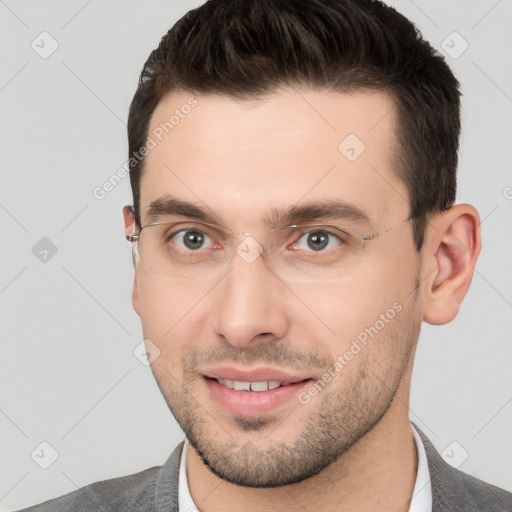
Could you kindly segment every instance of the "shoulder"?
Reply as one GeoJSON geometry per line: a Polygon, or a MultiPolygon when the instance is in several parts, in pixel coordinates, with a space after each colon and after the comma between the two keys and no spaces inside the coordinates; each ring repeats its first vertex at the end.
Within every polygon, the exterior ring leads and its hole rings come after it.
{"type": "Polygon", "coordinates": [[[439,497],[439,502],[445,502],[447,506],[450,502],[460,500],[462,503],[464,512],[474,511],[497,512],[512,512],[512,493],[500,488],[482,481],[455,468],[449,467],[451,474],[451,479],[456,485],[452,486],[452,491],[445,493],[443,497],[439,497]]]}
{"type": "Polygon", "coordinates": [[[164,466],[156,466],[134,474],[93,483],[63,496],[45,502],[22,510],[17,512],[67,512],[71,510],[75,512],[95,512],[99,510],[114,512],[124,512],[128,510],[136,510],[140,512],[152,512],[155,508],[155,503],[164,497],[172,502],[173,494],[177,497],[178,471],[183,443],[179,444],[173,452],[164,466]],[[165,485],[161,485],[161,481],[165,481],[165,485]]]}
{"type": "Polygon", "coordinates": [[[489,512],[512,512],[512,493],[482,481],[455,468],[446,463],[426,436],[418,427],[414,425],[422,440],[426,451],[431,481],[433,512],[478,512],[482,511],[489,512]]]}
{"type": "Polygon", "coordinates": [[[19,512],[56,512],[73,510],[79,512],[103,510],[105,506],[108,511],[127,510],[131,509],[126,507],[143,506],[148,505],[148,511],[153,503],[155,491],[155,485],[159,467],[153,467],[138,473],[122,477],[96,482],[65,495],[25,509],[19,512]]]}

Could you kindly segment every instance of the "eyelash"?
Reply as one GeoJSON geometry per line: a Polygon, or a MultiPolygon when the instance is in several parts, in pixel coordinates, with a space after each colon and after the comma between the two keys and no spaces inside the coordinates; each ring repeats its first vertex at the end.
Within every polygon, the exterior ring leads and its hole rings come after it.
{"type": "MultiPolygon", "coordinates": [[[[333,237],[340,244],[344,243],[344,240],[339,236],[326,229],[319,229],[307,230],[305,227],[299,230],[298,235],[294,237],[294,241],[287,246],[297,246],[303,237],[316,233],[321,233],[327,235],[332,239],[333,237]]],[[[216,241],[209,235],[200,229],[193,227],[186,227],[180,229],[165,237],[166,243],[181,233],[196,232],[209,238],[215,244],[220,243],[216,241]]],[[[178,249],[185,254],[192,254],[200,252],[202,248],[196,250],[188,249],[184,249],[178,246],[178,249]]],[[[316,251],[312,250],[308,251],[305,252],[315,253],[316,251]]],[[[327,252],[328,249],[324,250],[322,250],[317,252],[327,252]]]]}

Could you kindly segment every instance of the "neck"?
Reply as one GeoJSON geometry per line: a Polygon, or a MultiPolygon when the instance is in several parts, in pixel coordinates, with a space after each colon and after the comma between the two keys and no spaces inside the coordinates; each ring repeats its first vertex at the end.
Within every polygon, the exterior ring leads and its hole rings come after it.
{"type": "Polygon", "coordinates": [[[372,510],[399,512],[408,512],[417,474],[417,457],[408,416],[408,398],[399,389],[390,407],[382,419],[364,436],[336,461],[315,476],[296,484],[274,488],[250,488],[233,485],[217,477],[204,464],[193,447],[187,444],[187,476],[190,493],[197,507],[203,512],[232,512],[239,511],[242,503],[244,512],[254,512],[263,510],[285,512],[301,509],[310,512],[350,511],[357,512],[372,510]]]}

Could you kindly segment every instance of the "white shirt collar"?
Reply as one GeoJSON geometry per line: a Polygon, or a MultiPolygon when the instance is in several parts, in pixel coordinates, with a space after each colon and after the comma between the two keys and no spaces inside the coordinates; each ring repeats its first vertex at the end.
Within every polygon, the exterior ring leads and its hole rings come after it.
{"type": "Polygon", "coordinates": [[[178,510],[181,512],[197,512],[198,510],[193,501],[189,490],[186,472],[186,453],[188,442],[185,438],[185,441],[181,457],[179,473],[178,486],[178,510]]]}
{"type": "MultiPolygon", "coordinates": [[[[432,498],[430,478],[426,453],[421,438],[411,423],[411,428],[417,451],[418,461],[417,475],[410,507],[408,512],[432,512],[432,498]]],[[[190,494],[188,484],[186,472],[186,451],[188,443],[185,439],[185,442],[180,463],[178,497],[179,510],[182,512],[198,512],[198,508],[195,505],[190,494]]]]}
{"type": "Polygon", "coordinates": [[[411,423],[411,429],[415,442],[418,458],[417,474],[411,502],[409,512],[432,512],[432,496],[430,476],[427,458],[423,443],[418,433],[411,423]]]}

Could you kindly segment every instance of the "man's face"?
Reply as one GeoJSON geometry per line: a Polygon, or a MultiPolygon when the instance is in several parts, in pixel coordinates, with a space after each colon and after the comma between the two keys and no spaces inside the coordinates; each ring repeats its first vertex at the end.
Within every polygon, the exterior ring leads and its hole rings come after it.
{"type": "MultiPolygon", "coordinates": [[[[151,368],[165,399],[196,451],[215,474],[238,485],[269,486],[296,482],[317,473],[338,458],[375,425],[384,414],[393,414],[396,393],[407,379],[421,321],[420,260],[414,248],[411,224],[407,222],[366,243],[357,264],[337,279],[283,279],[264,253],[250,262],[235,252],[229,266],[213,279],[202,266],[200,279],[165,279],[155,276],[137,261],[133,302],[142,322],[145,335],[161,352],[151,368]],[[254,389],[265,389],[269,384],[276,389],[250,392],[242,382],[259,382],[254,389]]],[[[251,233],[256,241],[263,241],[269,228],[265,221],[272,210],[335,201],[349,204],[367,215],[367,220],[351,216],[300,223],[341,226],[363,236],[395,226],[409,217],[408,190],[393,174],[395,112],[391,98],[378,92],[330,93],[289,88],[251,103],[218,96],[195,96],[197,107],[182,109],[192,95],[177,91],[162,99],[151,118],[150,135],[176,111],[187,112],[149,153],[141,183],[141,223],[187,221],[193,231],[199,221],[181,214],[149,216],[150,205],[173,198],[193,204],[210,213],[208,223],[230,228],[237,243],[244,242],[244,233],[251,233]]],[[[223,242],[210,232],[199,249],[224,251],[223,242]]],[[[317,258],[305,235],[299,247],[317,258]]],[[[194,251],[175,236],[181,250],[194,251]]],[[[326,250],[339,251],[334,238],[326,250]]]]}

